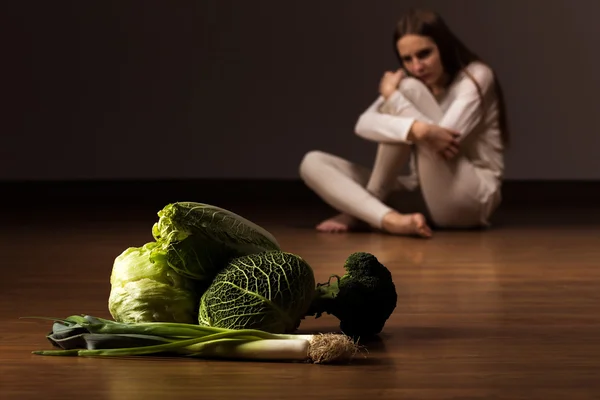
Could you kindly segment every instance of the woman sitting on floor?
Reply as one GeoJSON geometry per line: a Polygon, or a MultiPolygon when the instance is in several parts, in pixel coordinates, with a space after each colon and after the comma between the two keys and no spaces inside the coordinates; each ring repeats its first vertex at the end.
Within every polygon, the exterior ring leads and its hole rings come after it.
{"type": "Polygon", "coordinates": [[[504,150],[507,139],[505,109],[501,88],[491,68],[484,63],[453,34],[439,15],[431,11],[411,10],[399,20],[394,37],[395,49],[401,65],[400,70],[386,72],[380,82],[378,99],[358,118],[355,130],[358,136],[379,143],[373,169],[368,169],[334,155],[319,151],[312,151],[305,155],[300,166],[300,175],[304,182],[326,202],[342,213],[317,225],[317,230],[324,232],[345,232],[364,224],[391,234],[432,237],[432,227],[451,228],[486,227],[490,225],[490,218],[501,202],[501,186],[504,169],[504,150]],[[421,191],[428,212],[427,218],[421,213],[402,213],[385,203],[392,192],[417,189],[421,191]],[[411,168],[411,176],[399,176],[408,162],[411,168]]]}

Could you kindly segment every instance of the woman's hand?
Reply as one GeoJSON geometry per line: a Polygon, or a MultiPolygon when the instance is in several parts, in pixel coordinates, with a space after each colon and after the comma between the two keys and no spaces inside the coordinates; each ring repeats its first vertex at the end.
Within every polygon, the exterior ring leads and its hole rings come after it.
{"type": "Polygon", "coordinates": [[[390,71],[385,72],[380,82],[379,91],[380,93],[386,100],[397,90],[401,80],[405,77],[405,72],[401,69],[399,69],[394,72],[390,71]]]}
{"type": "Polygon", "coordinates": [[[413,126],[413,133],[412,137],[416,141],[426,145],[434,151],[438,153],[447,160],[454,158],[459,152],[459,133],[436,125],[423,123],[419,121],[416,121],[413,126]]]}

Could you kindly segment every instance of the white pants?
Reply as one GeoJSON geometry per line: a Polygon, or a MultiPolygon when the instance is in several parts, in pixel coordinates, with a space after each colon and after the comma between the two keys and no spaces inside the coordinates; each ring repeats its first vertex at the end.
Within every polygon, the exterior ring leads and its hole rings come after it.
{"type": "MultiPolygon", "coordinates": [[[[438,227],[453,228],[463,228],[488,226],[490,217],[500,202],[500,189],[491,190],[478,174],[475,167],[462,155],[450,160],[445,160],[425,146],[409,144],[405,142],[397,143],[379,143],[373,168],[369,169],[334,155],[319,151],[311,151],[304,156],[299,169],[302,180],[329,205],[343,213],[353,216],[376,228],[381,228],[383,216],[394,209],[384,202],[392,192],[412,189],[402,182],[401,171],[409,161],[411,153],[415,155],[419,187],[426,205],[429,222],[438,227]]],[[[411,116],[410,112],[416,110],[433,121],[438,121],[443,117],[443,113],[434,97],[421,82],[413,78],[403,78],[399,89],[415,108],[402,109],[401,115],[411,116]]]]}

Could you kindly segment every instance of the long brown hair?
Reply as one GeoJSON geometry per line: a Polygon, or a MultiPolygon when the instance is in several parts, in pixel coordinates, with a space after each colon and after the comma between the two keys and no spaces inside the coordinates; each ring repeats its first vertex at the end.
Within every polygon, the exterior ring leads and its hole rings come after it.
{"type": "MultiPolygon", "coordinates": [[[[405,66],[396,47],[399,39],[408,34],[412,34],[429,37],[437,45],[444,70],[449,75],[449,82],[453,81],[463,69],[475,84],[483,103],[483,97],[481,87],[473,77],[464,68],[473,61],[482,61],[480,57],[465,46],[449,28],[441,16],[430,10],[410,9],[397,23],[393,38],[393,45],[394,51],[401,65],[405,66]]],[[[505,101],[501,86],[496,75],[494,78],[495,90],[498,98],[499,110],[499,122],[503,143],[508,144],[509,140],[505,101]]]]}

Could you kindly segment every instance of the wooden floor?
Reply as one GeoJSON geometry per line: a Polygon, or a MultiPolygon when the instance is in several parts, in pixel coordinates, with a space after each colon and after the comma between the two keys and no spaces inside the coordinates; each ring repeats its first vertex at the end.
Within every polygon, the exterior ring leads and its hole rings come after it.
{"type": "MultiPolygon", "coordinates": [[[[125,359],[60,358],[31,355],[32,350],[51,348],[45,337],[50,324],[18,317],[36,315],[61,317],[84,313],[108,318],[109,277],[114,257],[127,247],[138,246],[151,239],[150,228],[156,219],[156,204],[123,207],[116,204],[50,204],[30,202],[27,207],[3,208],[0,235],[1,272],[0,287],[0,399],[51,399],[58,398],[113,399],[431,399],[600,399],[600,222],[595,208],[540,207],[533,204],[503,210],[501,221],[490,231],[437,232],[431,241],[364,233],[337,235],[318,234],[310,227],[330,211],[316,204],[296,204],[286,208],[272,204],[251,204],[238,197],[221,204],[265,226],[276,236],[284,249],[301,255],[313,266],[318,280],[326,280],[331,273],[341,273],[345,257],[356,250],[374,253],[392,272],[399,293],[398,305],[378,341],[369,344],[366,356],[346,366],[147,358],[125,359]]],[[[336,330],[336,318],[326,316],[303,322],[303,330],[336,330]]]]}

